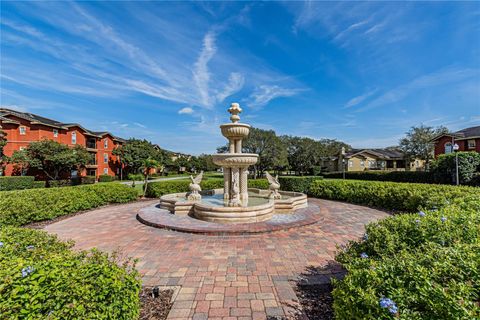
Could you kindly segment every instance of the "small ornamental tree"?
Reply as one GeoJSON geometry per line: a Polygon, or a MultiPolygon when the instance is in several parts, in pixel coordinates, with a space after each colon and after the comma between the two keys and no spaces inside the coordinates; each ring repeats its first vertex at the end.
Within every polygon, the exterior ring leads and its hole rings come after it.
{"type": "MultiPolygon", "coordinates": [[[[68,173],[72,170],[77,170],[82,166],[86,165],[91,158],[89,153],[83,146],[77,145],[71,148],[64,144],[51,140],[47,139],[30,143],[24,151],[24,155],[16,153],[18,161],[30,168],[36,169],[42,171],[50,180],[59,180],[63,174],[68,173]]],[[[13,162],[14,164],[19,165],[19,163],[13,162]]]]}
{"type": "Polygon", "coordinates": [[[148,177],[151,170],[159,167],[161,165],[160,164],[157,160],[148,158],[150,159],[146,159],[143,161],[141,169],[144,176],[144,188],[143,197],[145,197],[146,192],[148,184],[148,177]]]}
{"type": "Polygon", "coordinates": [[[147,159],[151,159],[155,160],[160,164],[166,164],[166,160],[168,157],[166,151],[161,149],[154,145],[150,142],[146,140],[141,140],[132,138],[132,139],[127,140],[125,144],[118,148],[113,151],[113,154],[120,157],[120,161],[124,166],[127,173],[131,173],[133,174],[138,173],[143,169],[144,163],[147,159]]]}
{"type": "MultiPolygon", "coordinates": [[[[442,183],[454,183],[456,174],[456,157],[455,153],[441,154],[437,160],[433,161],[431,169],[433,173],[435,182],[442,183]]],[[[460,184],[467,184],[471,183],[475,176],[480,174],[480,154],[476,152],[458,152],[458,171],[460,184]]]]}
{"type": "Polygon", "coordinates": [[[15,171],[19,173],[23,176],[26,175],[29,168],[30,162],[30,160],[26,151],[27,150],[18,150],[20,151],[15,151],[12,155],[8,160],[9,163],[13,164],[14,170],[15,171]]]}

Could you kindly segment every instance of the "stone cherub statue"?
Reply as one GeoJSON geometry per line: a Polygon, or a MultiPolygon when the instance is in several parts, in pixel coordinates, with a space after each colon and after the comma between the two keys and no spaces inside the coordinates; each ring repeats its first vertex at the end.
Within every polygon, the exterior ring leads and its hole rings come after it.
{"type": "Polygon", "coordinates": [[[269,183],[269,190],[271,190],[271,192],[270,197],[274,199],[281,199],[281,196],[279,192],[278,191],[280,188],[280,184],[278,181],[278,176],[277,174],[275,178],[267,172],[266,173],[266,177],[269,183]]]}
{"type": "Polygon", "coordinates": [[[201,196],[199,192],[202,191],[200,185],[201,181],[203,177],[203,171],[201,171],[194,179],[192,175],[190,175],[191,182],[189,185],[190,192],[187,196],[187,199],[192,201],[196,201],[201,200],[201,196]]]}

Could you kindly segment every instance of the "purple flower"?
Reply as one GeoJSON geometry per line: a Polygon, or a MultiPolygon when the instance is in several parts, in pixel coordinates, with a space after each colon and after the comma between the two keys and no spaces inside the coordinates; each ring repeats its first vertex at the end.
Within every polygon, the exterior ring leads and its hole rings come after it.
{"type": "Polygon", "coordinates": [[[34,267],[28,266],[27,267],[22,269],[21,274],[22,272],[22,277],[25,277],[32,273],[36,269],[32,268],[34,267]]]}
{"type": "Polygon", "coordinates": [[[390,298],[381,298],[380,300],[380,304],[381,308],[387,308],[395,304],[394,303],[390,298]]]}
{"type": "Polygon", "coordinates": [[[426,216],[425,212],[421,211],[418,213],[421,217],[425,217],[426,216]]]}
{"type": "Polygon", "coordinates": [[[418,224],[421,222],[419,221],[421,220],[417,219],[414,221],[418,224]]]}
{"type": "Polygon", "coordinates": [[[0,248],[4,246],[4,243],[2,242],[0,242],[0,248]]]}
{"type": "Polygon", "coordinates": [[[441,220],[443,222],[444,222],[448,219],[446,217],[442,217],[441,220]]]}
{"type": "Polygon", "coordinates": [[[30,245],[26,247],[27,250],[31,250],[35,248],[33,245],[30,245]]]}
{"type": "Polygon", "coordinates": [[[360,254],[360,257],[365,259],[368,258],[368,255],[364,252],[360,254]]]}
{"type": "Polygon", "coordinates": [[[396,314],[398,311],[398,309],[396,305],[394,303],[393,305],[388,308],[390,309],[388,309],[391,314],[396,314]]]}

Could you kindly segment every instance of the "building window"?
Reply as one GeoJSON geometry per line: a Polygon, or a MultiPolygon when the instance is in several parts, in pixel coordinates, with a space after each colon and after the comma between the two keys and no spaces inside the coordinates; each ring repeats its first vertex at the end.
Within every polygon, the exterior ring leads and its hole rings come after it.
{"type": "Polygon", "coordinates": [[[374,160],[368,160],[368,167],[371,168],[375,168],[376,166],[376,161],[374,160]]]}
{"type": "Polygon", "coordinates": [[[363,167],[365,166],[365,161],[363,160],[360,161],[360,166],[363,167]]]}
{"type": "Polygon", "coordinates": [[[26,150],[26,147],[24,146],[22,146],[18,148],[20,149],[18,150],[22,151],[26,150]]]}
{"type": "Polygon", "coordinates": [[[451,153],[453,151],[452,148],[452,144],[451,142],[447,142],[444,147],[445,147],[444,153],[447,154],[451,153]]]}
{"type": "Polygon", "coordinates": [[[76,170],[72,170],[71,173],[71,177],[74,178],[78,177],[78,171],[76,170]]]}
{"type": "Polygon", "coordinates": [[[104,163],[107,164],[108,162],[108,155],[106,152],[104,155],[104,163]]]}
{"type": "Polygon", "coordinates": [[[71,137],[71,142],[72,144],[76,144],[77,142],[76,132],[72,132],[71,137]]]}
{"type": "Polygon", "coordinates": [[[109,172],[108,173],[108,168],[104,168],[103,172],[104,174],[108,174],[109,172]]]}
{"type": "Polygon", "coordinates": [[[26,128],[25,126],[21,126],[20,125],[19,130],[20,135],[26,135],[26,128]]]}
{"type": "Polygon", "coordinates": [[[107,149],[108,147],[108,140],[106,137],[104,140],[104,149],[107,149]]]}
{"type": "Polygon", "coordinates": [[[53,129],[53,137],[56,137],[54,138],[58,137],[58,129],[53,129]]]}
{"type": "Polygon", "coordinates": [[[472,139],[473,140],[468,140],[468,148],[471,149],[475,149],[476,145],[476,141],[472,139]]]}
{"type": "Polygon", "coordinates": [[[353,167],[353,161],[351,160],[348,161],[348,166],[351,167],[353,167]]]}

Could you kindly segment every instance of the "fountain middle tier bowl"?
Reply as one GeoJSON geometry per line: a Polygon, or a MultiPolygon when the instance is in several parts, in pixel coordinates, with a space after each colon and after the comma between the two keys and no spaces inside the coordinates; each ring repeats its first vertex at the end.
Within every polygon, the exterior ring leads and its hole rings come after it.
{"type": "Polygon", "coordinates": [[[225,153],[221,154],[213,154],[213,162],[217,165],[223,167],[247,167],[255,164],[258,160],[258,154],[242,153],[225,153]]]}

